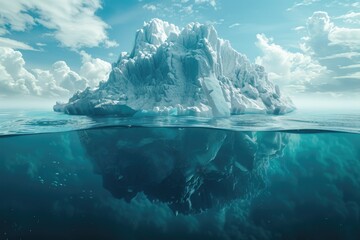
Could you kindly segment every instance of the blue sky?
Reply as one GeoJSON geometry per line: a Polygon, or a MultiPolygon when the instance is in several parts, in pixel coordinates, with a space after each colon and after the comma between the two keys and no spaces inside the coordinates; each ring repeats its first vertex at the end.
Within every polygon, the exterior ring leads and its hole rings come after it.
{"type": "Polygon", "coordinates": [[[95,86],[100,78],[105,79],[111,68],[110,63],[115,62],[121,51],[131,51],[136,32],[144,22],[156,17],[173,23],[181,27],[193,21],[215,25],[220,37],[229,40],[235,49],[247,55],[250,60],[265,66],[271,79],[275,81],[290,94],[302,96],[311,96],[319,98],[350,96],[360,97],[360,4],[356,1],[295,0],[291,1],[276,0],[272,1],[264,0],[253,1],[249,0],[236,1],[224,0],[170,0],[166,1],[126,0],[121,1],[109,0],[65,0],[61,1],[31,0],[0,0],[0,49],[0,77],[0,97],[20,97],[30,95],[55,99],[68,97],[75,89],[87,86],[95,86]]]}

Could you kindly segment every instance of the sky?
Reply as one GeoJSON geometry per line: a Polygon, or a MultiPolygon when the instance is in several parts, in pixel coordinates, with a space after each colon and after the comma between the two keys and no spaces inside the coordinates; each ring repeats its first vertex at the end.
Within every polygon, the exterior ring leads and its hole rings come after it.
{"type": "Polygon", "coordinates": [[[297,0],[293,1],[275,0],[244,0],[240,1],[220,0],[170,0],[166,1],[142,0],[64,0],[60,1],[38,0],[0,0],[0,106],[9,100],[18,101],[33,98],[39,101],[52,103],[56,100],[65,100],[78,90],[88,87],[96,87],[99,81],[106,80],[111,68],[111,63],[115,62],[122,51],[130,52],[134,42],[136,30],[142,27],[145,22],[153,18],[158,18],[182,27],[191,22],[195,21],[206,24],[213,24],[221,38],[229,40],[236,50],[248,56],[251,61],[264,66],[271,80],[280,86],[286,94],[294,98],[296,103],[321,106],[326,105],[344,105],[339,102],[348,99],[352,105],[360,105],[360,2],[351,0],[297,0]]]}

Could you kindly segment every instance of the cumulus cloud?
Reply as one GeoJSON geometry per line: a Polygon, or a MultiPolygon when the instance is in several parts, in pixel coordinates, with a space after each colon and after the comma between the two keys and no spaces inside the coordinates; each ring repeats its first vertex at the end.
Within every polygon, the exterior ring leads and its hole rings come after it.
{"type": "Polygon", "coordinates": [[[41,89],[37,83],[37,79],[28,71],[24,68],[25,62],[23,58],[21,53],[12,49],[0,47],[0,95],[15,94],[22,94],[41,95],[41,89]]]}
{"type": "Polygon", "coordinates": [[[60,86],[72,92],[76,91],[79,89],[84,89],[87,85],[86,80],[79,76],[76,72],[72,71],[65,61],[58,61],[53,64],[51,71],[54,77],[59,83],[60,86]]]}
{"type": "Polygon", "coordinates": [[[326,75],[327,71],[326,67],[322,66],[315,60],[309,56],[299,52],[295,53],[286,50],[279,45],[275,44],[272,40],[268,38],[263,34],[258,34],[257,39],[256,46],[262,51],[263,55],[256,58],[256,63],[265,67],[269,73],[269,78],[276,82],[278,84],[289,89],[289,90],[304,91],[307,85],[314,84],[315,79],[317,81],[321,78],[326,75]]]}
{"type": "Polygon", "coordinates": [[[329,55],[329,52],[344,52],[344,50],[360,50],[360,28],[349,28],[339,27],[334,24],[331,20],[327,12],[317,11],[319,12],[314,12],[312,16],[308,19],[307,24],[308,33],[307,42],[308,46],[310,47],[314,54],[321,55],[329,55]]]}
{"type": "Polygon", "coordinates": [[[93,88],[94,87],[96,87],[99,83],[99,81],[104,81],[108,79],[109,74],[111,70],[111,64],[103,60],[98,58],[94,58],[90,55],[85,52],[86,51],[81,51],[80,53],[82,57],[82,65],[79,72],[81,76],[85,77],[88,81],[88,85],[93,88]]]}
{"type": "MultiPolygon", "coordinates": [[[[50,70],[33,69],[32,71],[33,75],[38,81],[39,86],[41,89],[41,93],[38,94],[38,96],[55,97],[59,97],[68,96],[70,93],[70,91],[60,86],[59,85],[59,81],[58,83],[50,70]]],[[[4,93],[9,96],[10,94],[8,93],[4,93]]],[[[24,95],[24,93],[21,94],[24,95]]]]}
{"type": "Polygon", "coordinates": [[[338,27],[331,19],[328,13],[319,11],[320,12],[314,12],[307,22],[308,36],[306,36],[304,46],[307,53],[318,59],[320,63],[332,71],[334,79],[342,79],[342,81],[335,81],[333,87],[339,90],[356,91],[360,90],[360,82],[353,81],[358,75],[359,70],[355,68],[346,68],[346,66],[351,66],[357,64],[360,60],[360,28],[352,28],[338,27]]]}
{"type": "Polygon", "coordinates": [[[58,61],[53,64],[50,69],[46,70],[40,69],[30,69],[26,68],[24,59],[20,51],[9,48],[0,47],[0,96],[4,97],[20,95],[47,97],[58,97],[62,98],[67,97],[79,90],[83,90],[87,87],[96,87],[99,81],[106,80],[111,69],[111,64],[104,61],[98,58],[93,58],[88,54],[84,52],[81,52],[82,58],[82,65],[80,69],[80,74],[72,70],[65,61],[58,61]]]}
{"type": "Polygon", "coordinates": [[[82,0],[46,1],[30,0],[9,1],[0,8],[0,33],[5,34],[8,30],[17,31],[25,31],[36,25],[41,25],[46,28],[52,30],[50,34],[64,46],[72,48],[93,47],[103,44],[108,47],[116,45],[114,42],[109,40],[107,34],[106,29],[110,27],[94,13],[101,8],[101,2],[97,0],[88,1],[82,0]]]}
{"type": "Polygon", "coordinates": [[[258,64],[264,65],[269,72],[269,77],[277,81],[282,85],[291,89],[312,92],[329,92],[336,93],[355,92],[360,90],[359,74],[360,70],[356,67],[360,60],[360,28],[347,28],[337,26],[331,19],[327,12],[318,11],[313,13],[306,21],[306,28],[299,29],[306,34],[299,41],[299,46],[300,50],[296,52],[289,51],[274,43],[264,35],[258,35],[256,44],[263,54],[255,59],[258,64]]]}

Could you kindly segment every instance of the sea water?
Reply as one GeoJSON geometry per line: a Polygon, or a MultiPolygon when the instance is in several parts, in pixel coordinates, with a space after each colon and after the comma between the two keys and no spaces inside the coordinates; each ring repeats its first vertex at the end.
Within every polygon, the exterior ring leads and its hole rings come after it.
{"type": "Polygon", "coordinates": [[[355,114],[304,114],[298,113],[281,116],[245,115],[222,119],[181,118],[171,117],[128,118],[71,116],[44,111],[3,111],[0,115],[0,239],[355,239],[360,239],[360,116],[355,114]]]}

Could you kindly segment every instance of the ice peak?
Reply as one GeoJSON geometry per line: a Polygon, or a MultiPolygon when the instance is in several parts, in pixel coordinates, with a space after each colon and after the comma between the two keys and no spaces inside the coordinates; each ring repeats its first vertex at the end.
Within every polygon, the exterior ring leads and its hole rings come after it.
{"type": "Polygon", "coordinates": [[[206,24],[201,24],[197,22],[192,22],[185,26],[182,30],[180,34],[180,41],[182,41],[183,45],[188,48],[195,48],[200,45],[198,44],[206,43],[210,43],[211,46],[215,46],[218,40],[219,40],[217,32],[214,27],[214,26],[206,24]]]}
{"type": "Polygon", "coordinates": [[[164,43],[171,33],[177,34],[180,32],[178,27],[165,21],[161,20],[157,18],[152,18],[149,22],[145,22],[143,28],[139,30],[145,32],[146,41],[151,44],[158,45],[164,43]]]}
{"type": "Polygon", "coordinates": [[[172,34],[178,35],[180,31],[178,27],[165,21],[161,20],[157,18],[152,18],[149,22],[145,22],[142,28],[137,31],[135,39],[135,45],[133,50],[132,55],[136,55],[140,52],[150,51],[153,50],[165,42],[169,37],[172,34]]]}

